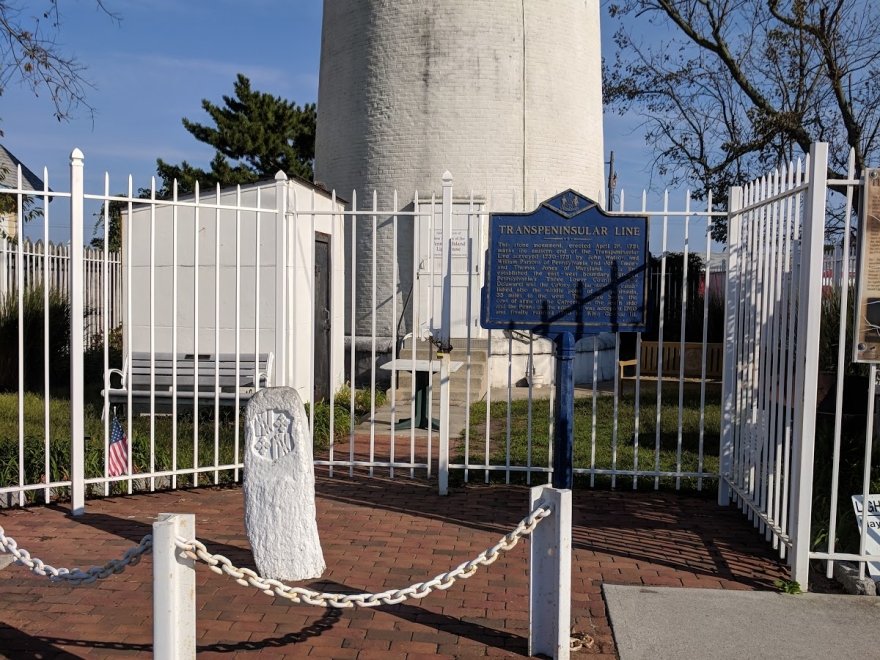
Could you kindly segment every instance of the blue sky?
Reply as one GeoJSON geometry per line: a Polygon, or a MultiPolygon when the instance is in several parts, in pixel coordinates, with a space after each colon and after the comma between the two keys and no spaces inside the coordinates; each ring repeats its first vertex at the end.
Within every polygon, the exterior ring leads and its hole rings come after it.
{"type": "MultiPolygon", "coordinates": [[[[210,159],[213,151],[195,140],[182,126],[181,117],[205,122],[206,116],[199,105],[204,97],[219,103],[223,94],[230,94],[236,73],[246,73],[255,88],[302,103],[317,99],[322,0],[104,0],[107,7],[120,17],[118,22],[98,10],[94,0],[60,0],[62,25],[58,38],[59,46],[87,67],[86,76],[96,87],[88,93],[88,101],[96,110],[93,118],[82,109],[69,122],[56,121],[48,98],[37,98],[27,89],[10,85],[3,94],[0,118],[4,145],[41,176],[43,165],[49,168],[50,187],[67,190],[69,153],[76,146],[86,154],[86,191],[100,192],[105,171],[109,171],[111,193],[126,190],[128,173],[133,176],[135,188],[148,187],[158,157],[174,163],[184,160],[203,167],[210,159]]],[[[634,117],[605,116],[605,149],[615,151],[620,183],[629,193],[628,209],[639,197],[634,192],[653,183],[646,168],[650,158],[634,117]]],[[[603,16],[603,48],[607,56],[613,24],[603,16]]],[[[49,0],[30,0],[21,4],[41,7],[49,0]]]]}

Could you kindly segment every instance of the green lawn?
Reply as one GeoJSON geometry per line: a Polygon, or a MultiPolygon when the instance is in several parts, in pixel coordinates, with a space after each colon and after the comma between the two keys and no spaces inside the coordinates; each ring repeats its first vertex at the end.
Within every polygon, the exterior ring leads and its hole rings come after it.
{"type": "MultiPolygon", "coordinates": [[[[45,471],[45,417],[43,396],[28,393],[24,398],[24,470],[26,483],[40,483],[45,471]]],[[[18,396],[14,394],[0,394],[0,487],[18,484],[19,456],[18,396]]],[[[70,406],[68,400],[52,398],[49,409],[50,465],[49,476],[52,481],[68,480],[70,473],[70,406]]],[[[85,413],[85,477],[90,478],[104,476],[104,422],[100,419],[101,409],[87,406],[85,413]]],[[[150,471],[150,418],[137,416],[132,419],[130,442],[132,449],[132,462],[135,474],[150,471]]],[[[171,470],[173,466],[172,417],[156,415],[154,433],[154,467],[156,471],[171,470]]],[[[194,453],[194,418],[191,414],[179,416],[176,428],[177,446],[177,467],[181,469],[192,468],[194,453]]],[[[235,425],[232,411],[224,410],[218,420],[217,431],[219,465],[233,463],[235,458],[235,425]]],[[[213,465],[215,460],[215,424],[212,418],[203,415],[198,421],[198,444],[199,466],[213,465]]],[[[180,485],[193,485],[193,477],[184,476],[177,478],[180,485]]],[[[199,484],[213,482],[213,473],[199,476],[199,484]]],[[[231,481],[233,474],[220,472],[221,481],[231,481]]],[[[127,432],[127,420],[123,414],[119,420],[127,432]]],[[[121,486],[114,486],[114,492],[121,492],[121,486]]],[[[243,447],[243,435],[239,443],[243,447]]]]}
{"type": "MultiPolygon", "coordinates": [[[[610,396],[597,396],[595,418],[595,442],[593,442],[593,399],[585,398],[575,400],[574,443],[574,468],[586,468],[632,470],[634,466],[635,397],[632,393],[622,395],[618,404],[616,448],[614,442],[614,399],[610,396]]],[[[678,463],[678,388],[663,389],[660,420],[659,471],[676,472],[678,463]]],[[[683,472],[699,472],[700,420],[700,395],[697,391],[685,393],[682,420],[680,465],[683,472]]],[[[652,387],[643,389],[640,399],[638,465],[639,471],[654,471],[657,463],[656,440],[656,391],[652,387]]],[[[720,397],[718,393],[707,393],[703,432],[703,472],[717,473],[720,424],[720,397]]],[[[529,457],[528,428],[528,401],[514,401],[511,407],[510,450],[510,465],[527,465],[529,457]]],[[[532,402],[532,426],[531,465],[548,466],[549,401],[545,399],[532,402]]],[[[492,465],[505,465],[508,439],[506,429],[507,401],[492,402],[489,460],[492,465]]],[[[480,402],[472,405],[471,414],[469,457],[471,463],[482,464],[485,458],[486,403],[480,402]]],[[[456,462],[464,462],[464,439],[459,442],[456,462]]],[[[697,478],[683,478],[681,482],[682,487],[697,487],[697,478]]],[[[675,478],[662,477],[661,483],[675,486],[675,478]]],[[[610,477],[596,476],[597,483],[610,483],[610,477]]],[[[618,476],[617,481],[631,483],[631,476],[618,476]]]]}
{"type": "MultiPolygon", "coordinates": [[[[208,466],[216,464],[229,465],[236,462],[235,418],[233,409],[223,408],[215,423],[212,410],[202,411],[196,421],[191,410],[181,410],[177,418],[176,430],[177,446],[177,469],[194,468],[194,430],[197,420],[198,467],[208,466]]],[[[27,392],[24,397],[24,471],[26,484],[42,483],[45,471],[45,413],[43,396],[27,392]]],[[[19,403],[17,393],[0,394],[0,488],[19,484],[19,403]]],[[[68,400],[52,397],[49,408],[49,481],[65,481],[70,479],[70,405],[68,400]]],[[[104,423],[101,419],[101,404],[87,404],[85,410],[85,475],[87,479],[101,477],[104,473],[104,423]]],[[[151,472],[151,426],[149,416],[133,416],[130,438],[134,474],[151,472]]],[[[172,470],[174,450],[172,417],[157,414],[152,435],[154,447],[154,471],[159,472],[172,470]]],[[[335,432],[338,438],[347,435],[350,426],[349,389],[338,393],[334,417],[335,432]]],[[[330,405],[320,402],[315,409],[315,448],[328,446],[330,405]]],[[[198,485],[190,475],[178,476],[178,486],[204,485],[214,482],[214,471],[198,475],[198,485]]],[[[369,398],[361,391],[356,391],[355,417],[363,416],[369,409],[369,398]]],[[[235,472],[228,470],[219,472],[220,483],[232,482],[235,472]]],[[[244,429],[242,424],[239,431],[239,462],[243,461],[244,429]]],[[[116,493],[127,492],[127,484],[114,484],[110,491],[116,493]]],[[[119,421],[128,434],[127,420],[123,408],[119,414],[119,421]]],[[[34,501],[38,494],[33,491],[28,494],[29,501],[34,501]]],[[[103,486],[92,486],[93,491],[103,493],[103,486]]],[[[243,408],[239,420],[243,423],[244,413],[243,408]]],[[[57,496],[66,496],[64,489],[57,496]]]]}

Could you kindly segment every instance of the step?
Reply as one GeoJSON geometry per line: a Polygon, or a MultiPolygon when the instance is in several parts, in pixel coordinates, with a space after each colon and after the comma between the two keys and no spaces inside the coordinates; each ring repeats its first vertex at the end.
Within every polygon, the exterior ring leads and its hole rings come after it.
{"type": "MultiPolygon", "coordinates": [[[[416,359],[437,359],[436,349],[432,346],[417,346],[415,353],[416,359]]],[[[488,362],[488,353],[480,349],[472,349],[470,356],[470,360],[472,364],[478,363],[482,364],[488,362]]],[[[453,361],[467,362],[468,358],[468,354],[463,350],[453,350],[450,354],[450,359],[453,361]]],[[[397,353],[397,357],[401,359],[412,359],[413,353],[411,347],[405,347],[397,353]]]]}
{"type": "MultiPolygon", "coordinates": [[[[453,349],[451,353],[452,359],[462,360],[467,353],[468,343],[466,339],[451,339],[453,349]]],[[[484,339],[470,339],[470,351],[474,356],[481,353],[488,354],[488,341],[484,339]]],[[[436,354],[436,346],[428,341],[418,340],[415,342],[417,355],[423,354],[426,356],[430,350],[436,354]]],[[[408,338],[403,343],[399,355],[404,356],[411,353],[412,349],[412,339],[408,338]]]]}
{"type": "MultiPolygon", "coordinates": [[[[472,388],[469,399],[468,399],[466,390],[456,391],[450,388],[450,402],[456,404],[460,404],[468,402],[472,403],[485,399],[485,393],[480,393],[475,389],[472,388]]],[[[410,404],[410,395],[409,391],[402,391],[398,390],[395,401],[399,410],[401,406],[408,411],[410,404]]],[[[439,404],[439,391],[435,391],[432,398],[434,405],[439,404]]],[[[390,390],[387,394],[386,405],[390,405],[391,397],[390,390]]]]}

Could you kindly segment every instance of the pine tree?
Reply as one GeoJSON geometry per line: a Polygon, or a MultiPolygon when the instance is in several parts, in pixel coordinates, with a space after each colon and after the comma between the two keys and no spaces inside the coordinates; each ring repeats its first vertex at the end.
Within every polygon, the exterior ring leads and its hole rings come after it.
{"type": "Polygon", "coordinates": [[[202,186],[245,184],[272,177],[280,170],[289,175],[311,180],[313,173],[316,115],[316,104],[299,105],[270,94],[251,89],[250,79],[239,73],[234,85],[234,96],[223,96],[223,106],[218,106],[206,99],[202,101],[202,106],[213,122],[213,126],[197,123],[186,118],[182,120],[184,127],[198,140],[213,147],[216,151],[209,170],[205,171],[184,161],[176,166],[159,159],[157,163],[157,172],[162,181],[162,197],[171,193],[174,178],[178,180],[178,194],[191,192],[198,180],[202,186]]]}

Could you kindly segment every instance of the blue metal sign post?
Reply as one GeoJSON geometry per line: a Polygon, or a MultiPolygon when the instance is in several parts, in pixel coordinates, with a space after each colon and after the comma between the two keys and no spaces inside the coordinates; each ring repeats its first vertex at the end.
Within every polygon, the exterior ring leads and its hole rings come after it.
{"type": "Polygon", "coordinates": [[[644,330],[647,292],[648,232],[647,215],[609,215],[587,198],[570,189],[546,201],[532,213],[512,214],[494,214],[490,217],[485,286],[482,293],[481,324],[484,328],[529,331],[554,341],[556,368],[556,403],[552,485],[556,488],[571,488],[573,477],[574,359],[576,342],[585,336],[605,332],[644,330]]]}

